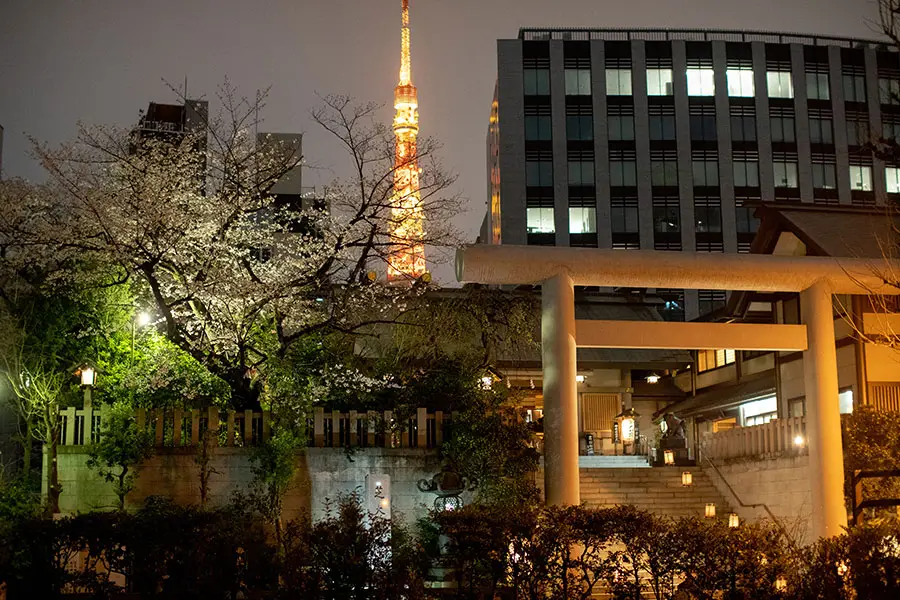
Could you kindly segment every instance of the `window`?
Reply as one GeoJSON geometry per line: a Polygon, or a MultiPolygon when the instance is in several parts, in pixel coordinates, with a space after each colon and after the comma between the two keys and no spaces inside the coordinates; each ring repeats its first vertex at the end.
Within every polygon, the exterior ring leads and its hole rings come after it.
{"type": "Polygon", "coordinates": [[[569,232],[573,234],[596,233],[596,207],[569,207],[569,232]]]}
{"type": "Polygon", "coordinates": [[[696,186],[719,186],[718,169],[717,161],[693,161],[692,165],[693,171],[693,184],[696,186]]]}
{"type": "Polygon", "coordinates": [[[695,141],[714,141],[717,139],[716,130],[716,120],[714,114],[690,114],[690,123],[691,139],[695,141]]]}
{"type": "Polygon", "coordinates": [[[577,69],[565,69],[565,91],[566,95],[591,95],[591,71],[587,68],[579,68],[577,69]]]}
{"type": "Polygon", "coordinates": [[[900,168],[894,167],[885,167],[887,193],[900,193],[900,168]]]}
{"type": "Polygon", "coordinates": [[[566,118],[567,140],[577,141],[578,140],[593,140],[593,117],[589,115],[568,115],[566,118]]]}
{"type": "Polygon", "coordinates": [[[736,216],[736,229],[738,233],[744,233],[755,234],[759,225],[759,219],[753,216],[755,209],[751,207],[739,206],[735,208],[736,216]]]}
{"type": "Polygon", "coordinates": [[[755,94],[754,81],[754,74],[751,68],[730,68],[726,70],[726,76],[728,95],[732,97],[753,97],[755,94]]]}
{"type": "Polygon", "coordinates": [[[777,397],[773,395],[741,404],[739,408],[742,420],[742,426],[746,427],[765,424],[769,422],[773,419],[777,418],[777,397]]]}
{"type": "Polygon", "coordinates": [[[524,78],[524,91],[525,95],[550,95],[550,76],[549,69],[539,69],[527,68],[523,70],[524,78]]]}
{"type": "Polygon", "coordinates": [[[847,127],[848,145],[864,145],[870,141],[870,136],[868,120],[866,115],[862,114],[848,114],[846,123],[847,127]]]}
{"type": "Polygon", "coordinates": [[[850,165],[850,170],[851,190],[867,191],[872,191],[872,170],[870,166],[850,165]]]}
{"type": "Polygon", "coordinates": [[[844,100],[847,102],[866,102],[865,83],[865,79],[864,75],[850,74],[843,74],[844,100]]]}
{"type": "Polygon", "coordinates": [[[713,96],[715,92],[714,74],[714,70],[710,68],[699,68],[695,67],[687,69],[687,90],[689,96],[713,96]]]}
{"type": "Polygon", "coordinates": [[[568,181],[569,185],[578,186],[590,186],[595,184],[594,169],[594,162],[590,161],[568,161],[568,181]]]}
{"type": "Polygon", "coordinates": [[[674,114],[667,115],[651,114],[649,117],[649,130],[650,140],[654,141],[667,140],[675,140],[675,118],[674,114]]]}
{"type": "Polygon", "coordinates": [[[797,164],[793,162],[774,161],[773,163],[775,187],[795,188],[798,187],[797,168],[797,164]]]}
{"type": "Polygon", "coordinates": [[[795,142],[795,125],[793,117],[785,117],[771,117],[770,119],[772,142],[786,142],[790,143],[795,142]]]}
{"type": "Polygon", "coordinates": [[[731,115],[731,130],[732,140],[736,142],[753,142],[757,140],[756,131],[756,120],[755,116],[749,115],[731,115]]]}
{"type": "Polygon", "coordinates": [[[525,115],[525,137],[526,141],[536,141],[551,140],[551,118],[549,115],[545,116],[525,115]]]}
{"type": "Polygon", "coordinates": [[[615,96],[620,95],[632,95],[632,82],[630,69],[606,69],[606,85],[607,95],[615,96]]]}
{"type": "Polygon", "coordinates": [[[810,139],[811,143],[820,144],[833,144],[832,123],[831,119],[814,118],[810,118],[810,139]]]}
{"type": "MultiPolygon", "coordinates": [[[[725,306],[726,294],[724,291],[712,290],[699,290],[698,293],[700,315],[706,315],[711,313],[716,310],[725,306]]],[[[715,362],[711,363],[716,365],[716,367],[711,366],[710,368],[715,368],[718,366],[723,366],[734,362],[734,355],[733,351],[723,350],[718,350],[715,358],[715,362]]]]}
{"type": "Polygon", "coordinates": [[[636,165],[635,161],[610,161],[610,183],[611,187],[632,187],[636,186],[636,165]]]}
{"type": "Polygon", "coordinates": [[[526,227],[528,233],[555,233],[554,216],[554,209],[551,207],[537,207],[539,208],[528,207],[526,210],[526,227]]]}
{"type": "Polygon", "coordinates": [[[900,104],[900,80],[891,78],[879,78],[879,92],[881,104],[900,104]]]}
{"type": "Polygon", "coordinates": [[[807,97],[811,100],[830,100],[829,78],[827,73],[814,73],[806,72],[807,97]]]}
{"type": "Polygon", "coordinates": [[[720,206],[702,205],[695,205],[694,209],[695,217],[695,231],[698,233],[710,233],[721,232],[721,210],[720,206]]]}
{"type": "Polygon", "coordinates": [[[759,187],[758,162],[744,161],[736,161],[733,163],[734,181],[735,187],[759,187]]]}
{"type": "Polygon", "coordinates": [[[887,140],[896,140],[900,139],[900,120],[897,116],[886,114],[882,114],[882,130],[881,137],[887,140]]]}
{"type": "Polygon", "coordinates": [[[793,89],[791,76],[791,72],[781,71],[770,71],[766,72],[767,80],[768,97],[772,98],[794,98],[793,89]]]}
{"type": "Polygon", "coordinates": [[[674,160],[653,160],[651,163],[651,184],[654,186],[678,186],[678,173],[677,162],[674,160]]]}
{"type": "Polygon", "coordinates": [[[653,206],[653,211],[654,231],[662,233],[675,233],[680,232],[680,209],[677,205],[657,206],[653,206]]]}
{"type": "Polygon", "coordinates": [[[852,414],[853,410],[853,393],[852,388],[839,392],[838,398],[839,400],[839,410],[840,414],[852,414]]]}
{"type": "Polygon", "coordinates": [[[526,161],[526,185],[534,187],[549,187],[553,185],[553,166],[551,161],[526,161]]]}
{"type": "Polygon", "coordinates": [[[634,117],[631,115],[609,115],[607,120],[609,133],[609,140],[617,141],[624,140],[635,140],[634,129],[634,117]]]}
{"type": "Polygon", "coordinates": [[[664,68],[647,68],[647,92],[649,96],[664,96],[673,95],[673,80],[672,69],[664,68]]]}
{"type": "MultiPolygon", "coordinates": [[[[734,363],[736,359],[736,354],[734,350],[726,350],[702,350],[698,352],[698,372],[706,371],[725,366],[734,363]]],[[[709,310],[707,313],[700,314],[708,314],[709,310]]]]}
{"type": "Polygon", "coordinates": [[[812,163],[813,187],[816,189],[836,189],[836,173],[834,164],[824,163],[812,163]]]}
{"type": "Polygon", "coordinates": [[[623,206],[611,205],[611,228],[613,234],[624,233],[637,233],[639,230],[638,207],[626,205],[623,206]]]}

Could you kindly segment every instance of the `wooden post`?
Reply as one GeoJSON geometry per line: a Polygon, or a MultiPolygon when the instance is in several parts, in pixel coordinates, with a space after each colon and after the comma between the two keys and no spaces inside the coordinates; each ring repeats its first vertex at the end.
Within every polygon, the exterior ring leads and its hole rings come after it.
{"type": "Polygon", "coordinates": [[[375,442],[377,422],[377,417],[378,413],[374,411],[368,411],[367,415],[368,419],[368,447],[375,447],[375,442]]]}
{"type": "Polygon", "coordinates": [[[385,435],[384,448],[393,448],[393,429],[392,425],[393,415],[392,411],[385,411],[384,415],[385,435]]]}
{"type": "Polygon", "coordinates": [[[64,441],[65,445],[74,445],[75,439],[75,407],[70,407],[62,411],[66,417],[65,424],[66,422],[66,430],[64,433],[64,441]]]}
{"type": "Polygon", "coordinates": [[[437,447],[440,447],[443,441],[443,411],[435,411],[435,442],[437,447]]]}
{"type": "Polygon", "coordinates": [[[250,410],[244,410],[244,421],[243,442],[243,446],[246,447],[252,445],[252,434],[253,412],[250,410]]]}
{"type": "Polygon", "coordinates": [[[419,448],[427,448],[428,417],[426,408],[417,408],[417,444],[419,448]]]}
{"type": "Polygon", "coordinates": [[[200,419],[199,415],[200,413],[199,409],[191,409],[191,445],[195,446],[199,446],[199,431],[200,419]]]}
{"type": "Polygon", "coordinates": [[[340,429],[341,413],[335,410],[331,411],[332,429],[332,447],[340,447],[340,429]]]}
{"type": "Polygon", "coordinates": [[[182,409],[178,408],[173,410],[173,446],[177,447],[181,445],[182,416],[182,409]]]}
{"type": "Polygon", "coordinates": [[[164,409],[155,409],[154,411],[156,419],[155,428],[155,442],[157,447],[162,447],[164,440],[164,425],[165,413],[164,409]]]}
{"type": "Polygon", "coordinates": [[[91,405],[86,402],[82,413],[84,417],[82,425],[82,444],[90,444],[92,441],[91,437],[94,411],[91,405]]]}
{"type": "Polygon", "coordinates": [[[358,419],[357,415],[357,411],[351,410],[349,413],[349,442],[351,447],[358,447],[357,421],[358,419]]]}
{"type": "Polygon", "coordinates": [[[314,407],[314,431],[315,447],[324,447],[324,409],[321,407],[314,407]]]}
{"type": "Polygon", "coordinates": [[[233,410],[228,410],[226,414],[227,414],[226,431],[226,446],[230,447],[234,446],[235,420],[235,414],[233,410]]]}

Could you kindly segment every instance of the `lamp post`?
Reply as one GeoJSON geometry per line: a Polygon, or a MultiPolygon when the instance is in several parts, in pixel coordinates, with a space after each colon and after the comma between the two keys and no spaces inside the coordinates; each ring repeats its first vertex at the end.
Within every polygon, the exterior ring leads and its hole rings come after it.
{"type": "Polygon", "coordinates": [[[86,363],[79,368],[80,383],[84,390],[84,407],[87,408],[91,406],[92,399],[91,396],[91,390],[95,383],[96,377],[96,371],[92,366],[86,363]]]}

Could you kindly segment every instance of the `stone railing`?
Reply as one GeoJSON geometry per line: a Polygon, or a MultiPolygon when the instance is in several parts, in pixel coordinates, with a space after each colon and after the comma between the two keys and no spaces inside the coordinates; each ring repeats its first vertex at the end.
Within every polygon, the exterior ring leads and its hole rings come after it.
{"type": "Polygon", "coordinates": [[[745,458],[763,458],[781,456],[798,455],[806,452],[806,428],[805,417],[794,417],[783,419],[774,419],[768,423],[747,427],[737,427],[729,430],[705,434],[700,445],[703,456],[713,460],[721,460],[745,458]]]}
{"type": "MultiPolygon", "coordinates": [[[[326,411],[318,406],[307,419],[308,447],[321,447],[437,448],[447,436],[452,415],[440,411],[430,412],[424,408],[418,408],[409,418],[395,418],[394,411],[326,411]]],[[[215,445],[230,447],[258,445],[270,437],[270,413],[265,412],[222,410],[217,408],[201,409],[177,409],[136,409],[135,415],[138,428],[149,428],[153,432],[156,447],[182,447],[199,445],[203,432],[210,430],[218,432],[214,439],[215,445]]],[[[80,409],[70,407],[60,412],[60,444],[64,446],[82,446],[98,441],[106,412],[104,407],[96,408],[87,407],[80,409]]]]}

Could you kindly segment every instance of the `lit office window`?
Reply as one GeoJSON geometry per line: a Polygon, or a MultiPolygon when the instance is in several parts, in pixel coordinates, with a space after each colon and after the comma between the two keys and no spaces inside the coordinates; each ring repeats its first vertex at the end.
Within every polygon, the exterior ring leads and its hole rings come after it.
{"type": "Polygon", "coordinates": [[[528,207],[526,210],[526,217],[527,221],[526,225],[528,233],[555,233],[554,216],[554,209],[549,207],[535,208],[528,207]]]}
{"type": "Polygon", "coordinates": [[[569,232],[573,234],[592,233],[596,233],[596,207],[569,207],[569,232]]]}
{"type": "Polygon", "coordinates": [[[714,74],[714,70],[710,68],[687,68],[687,90],[689,96],[713,96],[715,92],[714,74]]]}
{"type": "Polygon", "coordinates": [[[728,91],[728,95],[734,97],[751,97],[755,95],[754,80],[754,74],[751,68],[734,68],[726,70],[726,78],[728,91]]]}
{"type": "Polygon", "coordinates": [[[836,173],[834,164],[826,163],[812,163],[813,187],[816,189],[836,189],[836,173]]]}
{"type": "Polygon", "coordinates": [[[606,87],[607,95],[613,96],[628,95],[632,95],[632,81],[630,69],[606,69],[606,87]]]}
{"type": "Polygon", "coordinates": [[[886,167],[885,171],[886,175],[886,184],[888,193],[900,193],[900,168],[894,167],[886,167]]]}
{"type": "Polygon", "coordinates": [[[770,98],[793,98],[793,88],[792,84],[791,73],[783,71],[770,71],[766,73],[768,94],[770,98]]]}
{"type": "Polygon", "coordinates": [[[774,181],[775,187],[790,188],[794,188],[798,187],[797,164],[792,162],[777,161],[773,162],[774,176],[774,181]]]}
{"type": "Polygon", "coordinates": [[[649,96],[664,96],[673,95],[673,79],[672,70],[668,68],[647,68],[647,92],[649,96]]]}
{"type": "Polygon", "coordinates": [[[734,179],[734,185],[737,187],[759,187],[758,163],[754,161],[736,161],[733,163],[734,179]]]}
{"type": "Polygon", "coordinates": [[[850,165],[850,171],[851,189],[861,191],[872,191],[872,170],[870,166],[850,165]]]}
{"type": "Polygon", "coordinates": [[[702,372],[725,366],[734,363],[736,359],[736,355],[735,350],[702,350],[698,352],[698,371],[702,372]]]}
{"type": "Polygon", "coordinates": [[[826,100],[830,99],[829,79],[828,74],[822,73],[806,73],[807,97],[811,100],[826,100]]]}
{"type": "Polygon", "coordinates": [[[549,69],[530,69],[526,68],[523,72],[524,78],[524,91],[525,95],[550,95],[550,78],[549,69]]]}
{"type": "MultiPolygon", "coordinates": [[[[591,73],[590,69],[565,69],[565,93],[570,96],[591,95],[591,73]]],[[[629,84],[630,82],[630,74],[629,76],[629,84]]]]}
{"type": "Polygon", "coordinates": [[[896,79],[883,78],[879,78],[879,92],[881,104],[886,104],[893,105],[900,104],[900,80],[896,79]]]}

